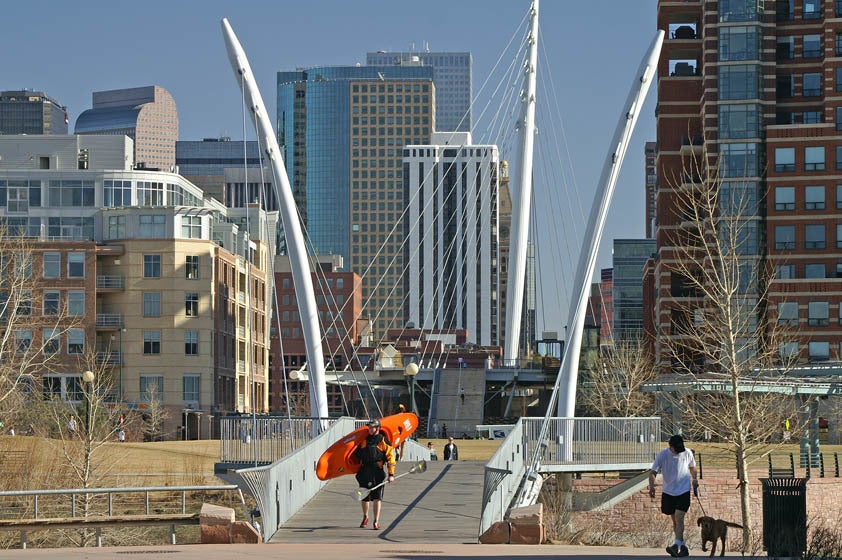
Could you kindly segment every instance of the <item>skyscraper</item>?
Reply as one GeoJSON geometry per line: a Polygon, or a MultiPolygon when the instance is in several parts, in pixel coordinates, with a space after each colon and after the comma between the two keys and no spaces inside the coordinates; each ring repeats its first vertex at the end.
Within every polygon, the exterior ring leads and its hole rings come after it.
{"type": "Polygon", "coordinates": [[[278,127],[279,141],[297,205],[305,223],[312,251],[320,255],[339,254],[347,266],[362,278],[364,312],[368,313],[377,334],[383,335],[388,327],[403,326],[403,228],[400,222],[405,206],[403,183],[403,147],[409,144],[427,144],[435,125],[433,68],[424,66],[352,66],[348,67],[319,67],[277,74],[278,94],[278,127]]]}
{"type": "Polygon", "coordinates": [[[179,122],[175,103],[171,95],[159,85],[133,88],[95,92],[92,96],[92,108],[82,112],[75,122],[75,134],[107,134],[126,135],[134,141],[134,163],[137,168],[152,168],[167,171],[173,171],[175,167],[175,143],[178,138],[179,122]]]}
{"type": "Polygon", "coordinates": [[[613,287],[612,305],[613,309],[613,338],[615,342],[628,341],[635,341],[642,338],[643,320],[643,269],[647,261],[655,251],[655,241],[651,239],[614,239],[612,259],[613,269],[612,277],[613,287]]]}
{"type": "Polygon", "coordinates": [[[485,346],[499,345],[499,279],[498,275],[499,223],[498,203],[499,189],[499,154],[495,145],[472,145],[470,133],[437,132],[433,134],[430,145],[411,145],[404,148],[404,182],[407,199],[406,254],[407,271],[405,282],[407,288],[406,319],[420,329],[467,329],[469,342],[485,346]]]}
{"type": "Polygon", "coordinates": [[[657,142],[645,142],[645,230],[647,239],[654,239],[656,224],[656,201],[657,179],[657,170],[656,166],[657,156],[657,142]]]}
{"type": "Polygon", "coordinates": [[[26,90],[0,92],[0,134],[26,134],[30,135],[43,134],[68,134],[67,108],[42,92],[26,90]]]}
{"type": "Polygon", "coordinates": [[[368,65],[419,65],[432,66],[434,70],[433,79],[435,86],[436,120],[438,130],[451,131],[470,132],[472,125],[471,103],[472,99],[472,57],[470,52],[395,52],[380,51],[367,53],[366,60],[368,65]]]}
{"type": "MultiPolygon", "coordinates": [[[[837,249],[842,248],[842,224],[838,217],[842,196],[837,174],[842,167],[842,88],[842,29],[838,24],[842,3],[813,0],[766,2],[753,0],[660,2],[658,11],[658,27],[667,32],[659,66],[657,133],[658,145],[657,265],[654,273],[656,301],[656,334],[661,340],[674,334],[676,301],[702,301],[701,296],[686,289],[674,265],[683,217],[675,195],[677,188],[689,193],[707,178],[688,171],[692,158],[717,164],[721,217],[736,217],[732,201],[740,201],[739,216],[745,226],[738,253],[747,270],[761,270],[761,278],[748,278],[740,286],[740,297],[749,302],[764,297],[756,324],[782,324],[792,328],[794,339],[780,347],[780,353],[796,355],[802,361],[820,361],[839,356],[842,328],[836,318],[841,305],[838,284],[842,269],[837,249]]],[[[661,348],[661,364],[668,367],[668,360],[661,348]]]]}

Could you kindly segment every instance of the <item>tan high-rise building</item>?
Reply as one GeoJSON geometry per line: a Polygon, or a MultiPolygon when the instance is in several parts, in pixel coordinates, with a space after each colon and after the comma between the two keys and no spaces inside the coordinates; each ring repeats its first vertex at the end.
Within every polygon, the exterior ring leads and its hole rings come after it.
{"type": "Polygon", "coordinates": [[[126,135],[134,141],[133,165],[138,168],[149,168],[173,172],[175,168],[175,146],[179,133],[179,122],[175,101],[168,91],[158,85],[134,88],[93,92],[93,107],[81,113],[75,124],[74,134],[117,135],[126,135]]]}
{"type": "Polygon", "coordinates": [[[45,387],[45,393],[72,401],[81,375],[80,355],[94,349],[101,374],[111,377],[116,404],[131,409],[148,407],[154,400],[167,411],[163,437],[209,435],[209,426],[194,420],[202,413],[206,418],[228,412],[268,412],[269,323],[272,282],[269,272],[278,214],[261,211],[255,205],[229,210],[180,176],[172,173],[130,169],[132,143],[127,137],[103,136],[0,136],[0,184],[14,197],[15,207],[0,206],[0,217],[17,228],[9,231],[25,236],[32,253],[32,274],[40,281],[32,300],[48,308],[75,308],[73,329],[45,335],[34,325],[33,341],[48,335],[56,339],[61,366],[33,373],[34,382],[45,387]],[[82,171],[77,164],[82,158],[91,165],[82,171]],[[39,160],[28,157],[32,153],[42,154],[39,160]]]}

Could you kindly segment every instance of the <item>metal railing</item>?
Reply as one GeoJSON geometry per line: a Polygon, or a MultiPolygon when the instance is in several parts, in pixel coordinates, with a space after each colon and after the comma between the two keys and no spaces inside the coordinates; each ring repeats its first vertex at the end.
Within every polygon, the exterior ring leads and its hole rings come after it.
{"type": "Polygon", "coordinates": [[[98,313],[96,316],[96,328],[122,328],[123,324],[123,315],[120,313],[98,313]]]}
{"type": "Polygon", "coordinates": [[[104,351],[96,353],[96,358],[97,364],[104,365],[119,365],[122,360],[121,352],[112,350],[107,352],[104,351]]]}
{"type": "Polygon", "coordinates": [[[124,289],[124,276],[119,276],[97,275],[97,289],[124,289]]]}
{"type": "Polygon", "coordinates": [[[351,418],[344,417],[335,420],[325,431],[282,459],[268,465],[236,470],[235,474],[240,478],[256,501],[260,513],[262,536],[266,542],[277,530],[284,523],[322,489],[327,482],[321,481],[316,477],[313,467],[323,452],[333,443],[356,428],[358,422],[351,418]]]}
{"type": "MultiPolygon", "coordinates": [[[[233,417],[224,417],[220,419],[220,434],[221,446],[220,463],[266,464],[274,462],[302,447],[312,439],[313,419],[307,418],[253,417],[245,415],[233,417]]],[[[335,419],[325,419],[330,424],[335,419]]]]}
{"type": "Polygon", "coordinates": [[[564,467],[583,467],[590,465],[631,467],[642,464],[649,466],[661,448],[660,418],[551,418],[546,440],[542,445],[537,441],[541,428],[542,418],[522,418],[523,427],[523,443],[525,456],[530,458],[540,444],[540,463],[542,471],[572,470],[564,467]],[[565,445],[565,437],[572,440],[565,445]]]}
{"type": "MultiPolygon", "coordinates": [[[[0,520],[14,520],[61,519],[68,521],[79,519],[101,518],[106,521],[112,516],[138,515],[186,514],[189,507],[198,510],[203,500],[195,498],[197,493],[237,491],[239,503],[243,504],[243,497],[237,485],[148,487],[116,487],[4,491],[0,493],[0,520]],[[83,509],[87,502],[87,512],[83,509]]],[[[20,527],[22,548],[26,548],[26,531],[33,529],[28,525],[20,527]]],[[[97,529],[97,545],[101,547],[101,530],[97,529]]],[[[174,544],[175,532],[171,528],[171,544],[174,544]]],[[[15,528],[9,525],[6,530],[15,528]]]]}
{"type": "Polygon", "coordinates": [[[478,537],[482,535],[494,522],[503,520],[510,504],[514,497],[521,479],[525,471],[524,453],[522,448],[523,434],[523,424],[518,422],[485,466],[484,475],[482,505],[478,537]]]}

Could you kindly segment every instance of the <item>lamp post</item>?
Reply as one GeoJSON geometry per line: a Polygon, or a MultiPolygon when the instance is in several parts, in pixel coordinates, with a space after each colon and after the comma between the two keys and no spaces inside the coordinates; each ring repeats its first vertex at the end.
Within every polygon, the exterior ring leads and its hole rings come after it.
{"type": "Polygon", "coordinates": [[[85,390],[86,410],[86,437],[90,437],[92,421],[92,398],[93,384],[95,379],[95,375],[92,371],[88,370],[82,373],[82,379],[86,386],[85,390]]]}
{"type": "Polygon", "coordinates": [[[405,374],[408,380],[410,397],[410,411],[417,415],[418,413],[416,409],[415,396],[415,377],[419,371],[419,366],[415,363],[409,363],[405,368],[405,374]]]}

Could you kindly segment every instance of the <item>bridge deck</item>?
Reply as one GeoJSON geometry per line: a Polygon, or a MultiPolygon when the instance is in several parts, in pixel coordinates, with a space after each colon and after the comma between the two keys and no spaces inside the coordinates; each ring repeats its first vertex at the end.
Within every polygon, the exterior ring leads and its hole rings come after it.
{"type": "MultiPolygon", "coordinates": [[[[476,461],[453,462],[431,461],[424,473],[410,474],[397,480],[393,485],[386,487],[381,518],[382,529],[378,531],[371,529],[372,517],[367,530],[358,527],[362,516],[360,504],[350,495],[358,488],[353,476],[344,476],[332,481],[300,511],[272,536],[270,543],[356,543],[376,540],[400,543],[476,543],[480,518],[484,463],[476,461]]],[[[397,475],[409,469],[409,463],[399,463],[397,475]]]]}

